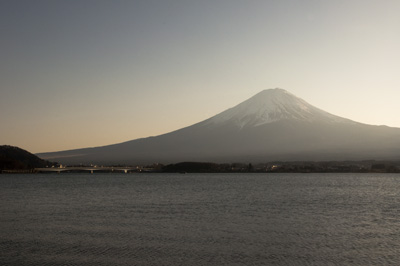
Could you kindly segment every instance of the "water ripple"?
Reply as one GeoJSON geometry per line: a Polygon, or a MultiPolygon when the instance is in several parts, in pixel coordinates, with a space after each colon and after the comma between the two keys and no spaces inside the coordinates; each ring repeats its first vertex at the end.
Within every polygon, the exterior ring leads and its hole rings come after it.
{"type": "Polygon", "coordinates": [[[300,265],[400,265],[400,233],[400,200],[397,194],[400,188],[400,175],[341,175],[326,174],[297,175],[293,174],[269,175],[108,175],[0,175],[0,265],[300,265]]]}

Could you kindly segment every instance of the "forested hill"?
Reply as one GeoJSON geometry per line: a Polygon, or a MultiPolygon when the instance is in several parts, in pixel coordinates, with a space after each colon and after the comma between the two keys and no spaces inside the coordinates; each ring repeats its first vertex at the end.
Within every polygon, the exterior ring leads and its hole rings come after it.
{"type": "Polygon", "coordinates": [[[47,161],[46,161],[27,151],[17,147],[6,145],[2,145],[0,148],[0,170],[16,170],[29,169],[49,166],[53,164],[47,161]]]}

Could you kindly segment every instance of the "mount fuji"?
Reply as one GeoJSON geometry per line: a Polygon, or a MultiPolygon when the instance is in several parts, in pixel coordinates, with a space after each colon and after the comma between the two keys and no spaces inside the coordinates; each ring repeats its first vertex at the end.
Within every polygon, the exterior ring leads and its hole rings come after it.
{"type": "Polygon", "coordinates": [[[263,162],[281,160],[291,161],[296,160],[361,160],[400,159],[400,128],[393,128],[385,126],[375,126],[360,123],[328,113],[311,105],[285,90],[281,89],[271,89],[262,91],[246,101],[215,116],[191,126],[158,136],[139,139],[117,144],[99,147],[38,154],[41,158],[67,164],[91,163],[98,164],[141,164],[157,162],[162,163],[174,163],[184,161],[242,162],[263,162]]]}

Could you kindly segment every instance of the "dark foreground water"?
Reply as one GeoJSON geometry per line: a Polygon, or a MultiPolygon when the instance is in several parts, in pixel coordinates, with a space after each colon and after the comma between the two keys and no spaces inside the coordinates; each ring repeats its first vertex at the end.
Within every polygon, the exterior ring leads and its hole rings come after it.
{"type": "Polygon", "coordinates": [[[384,174],[188,174],[86,174],[4,175],[0,176],[0,265],[385,265],[389,264],[400,265],[400,175],[384,174]]]}

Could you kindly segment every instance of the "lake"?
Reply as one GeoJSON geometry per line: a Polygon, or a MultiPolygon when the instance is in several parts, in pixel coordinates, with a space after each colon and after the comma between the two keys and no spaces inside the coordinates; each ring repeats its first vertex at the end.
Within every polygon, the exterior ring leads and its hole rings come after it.
{"type": "Polygon", "coordinates": [[[0,174],[0,265],[385,265],[389,264],[400,265],[400,174],[95,174],[0,174]]]}

